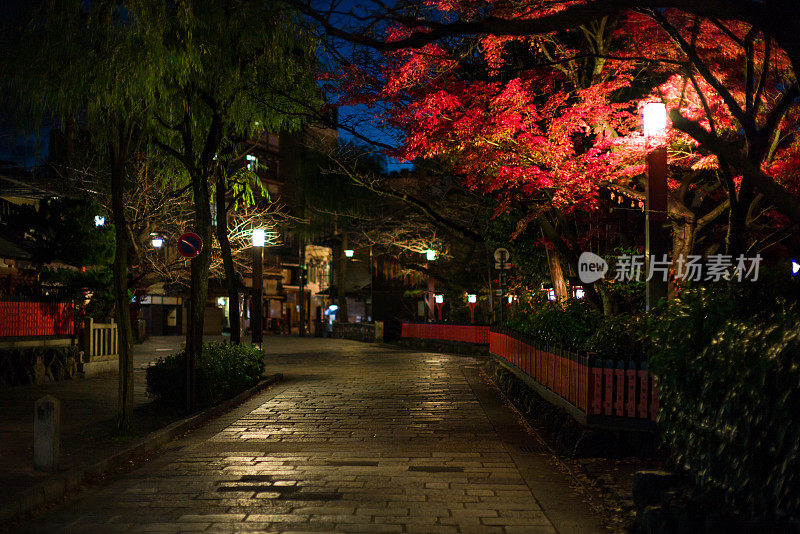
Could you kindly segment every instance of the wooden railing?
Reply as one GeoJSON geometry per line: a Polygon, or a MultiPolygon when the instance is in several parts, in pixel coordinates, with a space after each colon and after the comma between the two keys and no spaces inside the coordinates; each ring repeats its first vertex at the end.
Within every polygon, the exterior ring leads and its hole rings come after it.
{"type": "Polygon", "coordinates": [[[513,332],[492,330],[487,326],[466,326],[424,323],[403,323],[402,337],[466,342],[471,343],[488,343],[490,352],[530,379],[551,402],[557,401],[583,422],[600,426],[638,426],[651,428],[659,409],[659,397],[656,377],[649,373],[647,363],[600,360],[587,353],[580,353],[553,346],[540,347],[513,332]]]}
{"type": "Polygon", "coordinates": [[[0,338],[26,337],[33,336],[73,336],[74,324],[73,303],[10,301],[0,301],[0,338]]]}
{"type": "Polygon", "coordinates": [[[482,344],[489,344],[489,339],[490,327],[478,325],[459,325],[428,323],[403,323],[401,336],[408,338],[416,338],[482,344]]]}
{"type": "Polygon", "coordinates": [[[118,334],[117,325],[111,318],[110,323],[96,323],[91,318],[86,320],[82,334],[81,347],[84,352],[84,361],[87,362],[110,360],[118,358],[118,334]]]}
{"type": "Polygon", "coordinates": [[[590,417],[595,416],[656,421],[659,405],[659,398],[656,378],[650,374],[646,363],[602,361],[587,353],[578,353],[557,347],[538,347],[509,332],[492,331],[490,335],[490,352],[518,368],[537,382],[590,417]]]}

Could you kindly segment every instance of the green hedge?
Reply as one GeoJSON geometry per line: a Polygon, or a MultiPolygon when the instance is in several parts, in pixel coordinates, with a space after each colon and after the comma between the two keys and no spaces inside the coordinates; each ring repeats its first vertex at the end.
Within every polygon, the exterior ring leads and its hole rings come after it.
{"type": "Polygon", "coordinates": [[[559,345],[577,350],[585,350],[587,341],[600,324],[603,316],[583,300],[570,299],[564,303],[550,302],[528,312],[518,308],[506,324],[513,330],[525,335],[535,343],[541,346],[548,344],[559,345]]]}
{"type": "Polygon", "coordinates": [[[620,360],[640,362],[647,361],[652,350],[651,332],[652,318],[646,315],[619,315],[603,317],[597,328],[588,338],[584,344],[585,349],[593,353],[600,359],[616,361],[620,360]]]}
{"type": "Polygon", "coordinates": [[[653,325],[654,346],[651,367],[660,380],[661,407],[659,422],[664,440],[677,469],[688,469],[696,478],[704,495],[721,493],[735,511],[750,517],[769,518],[800,512],[800,311],[774,299],[768,304],[751,299],[756,296],[748,289],[725,289],[715,291],[703,289],[688,292],[669,306],[653,325]],[[777,310],[769,313],[764,310],[768,305],[777,310]]]}
{"type": "MultiPolygon", "coordinates": [[[[209,406],[221,400],[231,397],[257,383],[263,376],[265,369],[264,355],[261,350],[245,345],[232,345],[216,343],[203,345],[203,351],[196,363],[196,402],[199,407],[209,406]]],[[[186,405],[186,352],[182,351],[162,358],[146,370],[147,393],[159,403],[180,409],[186,405]]]]}

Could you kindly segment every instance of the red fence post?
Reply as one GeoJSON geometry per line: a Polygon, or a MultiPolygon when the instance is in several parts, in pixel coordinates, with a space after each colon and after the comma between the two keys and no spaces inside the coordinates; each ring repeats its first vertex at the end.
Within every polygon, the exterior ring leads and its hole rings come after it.
{"type": "Polygon", "coordinates": [[[648,409],[650,393],[650,376],[648,370],[648,366],[647,362],[642,362],[641,368],[638,372],[639,386],[639,394],[637,415],[641,419],[646,419],[649,415],[648,409]]]}
{"type": "Polygon", "coordinates": [[[624,397],[626,389],[625,386],[625,363],[619,360],[614,370],[615,380],[615,415],[619,416],[623,416],[625,412],[624,397]]]}
{"type": "Polygon", "coordinates": [[[626,370],[627,391],[626,414],[627,417],[632,418],[636,418],[636,397],[637,375],[635,362],[629,362],[627,372],[626,370]]]}
{"type": "Polygon", "coordinates": [[[607,360],[604,365],[603,374],[604,381],[603,396],[603,415],[609,416],[613,415],[613,382],[614,374],[613,363],[611,360],[607,360]]]}
{"type": "Polygon", "coordinates": [[[658,412],[660,407],[660,401],[658,389],[658,379],[655,375],[651,375],[651,380],[652,388],[651,386],[650,418],[652,421],[656,421],[658,412]]]}
{"type": "Polygon", "coordinates": [[[589,367],[588,396],[590,405],[589,414],[601,414],[603,410],[603,372],[601,360],[592,358],[588,363],[589,367]]]}

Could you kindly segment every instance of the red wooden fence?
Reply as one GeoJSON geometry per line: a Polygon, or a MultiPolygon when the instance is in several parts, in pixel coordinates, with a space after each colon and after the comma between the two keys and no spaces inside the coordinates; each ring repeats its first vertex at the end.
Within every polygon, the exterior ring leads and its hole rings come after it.
{"type": "Polygon", "coordinates": [[[457,325],[426,323],[403,323],[401,336],[403,337],[462,342],[481,344],[489,344],[489,338],[490,326],[462,325],[457,325]]]}
{"type": "Polygon", "coordinates": [[[74,326],[73,303],[41,302],[18,302],[0,301],[0,338],[30,336],[46,336],[55,335],[68,336],[73,334],[74,326]]]}
{"type": "Polygon", "coordinates": [[[586,414],[587,418],[606,417],[655,421],[659,406],[659,399],[656,380],[648,371],[646,363],[601,361],[592,357],[587,353],[577,353],[556,347],[538,347],[509,332],[491,331],[488,326],[460,326],[440,324],[413,324],[403,323],[402,337],[409,337],[489,344],[490,352],[512,364],[542,385],[586,414]]]}

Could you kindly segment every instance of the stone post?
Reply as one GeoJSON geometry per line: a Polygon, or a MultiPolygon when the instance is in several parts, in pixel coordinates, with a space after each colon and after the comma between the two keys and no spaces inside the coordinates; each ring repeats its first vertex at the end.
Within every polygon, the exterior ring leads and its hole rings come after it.
{"type": "Polygon", "coordinates": [[[34,465],[35,469],[50,471],[57,467],[59,459],[60,437],[60,403],[58,399],[50,395],[46,395],[36,401],[34,419],[34,465]]]}

